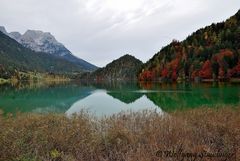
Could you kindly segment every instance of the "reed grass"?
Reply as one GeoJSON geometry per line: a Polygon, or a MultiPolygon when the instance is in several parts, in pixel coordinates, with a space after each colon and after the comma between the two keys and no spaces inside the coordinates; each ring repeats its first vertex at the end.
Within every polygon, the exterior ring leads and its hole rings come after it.
{"type": "Polygon", "coordinates": [[[86,112],[82,112],[67,118],[65,115],[53,114],[44,115],[38,114],[21,114],[4,116],[1,113],[0,122],[0,161],[6,161],[10,160],[19,161],[61,161],[86,161],[152,161],[156,160],[165,161],[195,159],[190,154],[198,154],[197,160],[222,160],[226,157],[228,161],[240,157],[240,107],[228,107],[212,109],[205,107],[200,108],[184,111],[179,111],[162,115],[152,111],[130,112],[121,113],[111,116],[99,119],[86,112]],[[217,153],[232,154],[227,156],[205,156],[201,158],[200,154],[214,154],[217,153]],[[190,156],[182,156],[187,152],[190,156]]]}

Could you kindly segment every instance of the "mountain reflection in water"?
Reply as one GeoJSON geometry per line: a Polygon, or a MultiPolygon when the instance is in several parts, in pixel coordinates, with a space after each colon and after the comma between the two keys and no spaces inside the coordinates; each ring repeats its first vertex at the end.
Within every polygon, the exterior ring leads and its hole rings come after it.
{"type": "Polygon", "coordinates": [[[159,112],[166,112],[173,111],[177,109],[198,108],[206,105],[209,107],[216,107],[216,105],[240,105],[240,86],[236,84],[224,84],[220,83],[214,84],[172,84],[150,83],[130,83],[108,82],[106,83],[96,83],[90,84],[74,83],[55,85],[29,86],[22,86],[18,87],[9,85],[4,86],[0,86],[0,110],[2,110],[6,113],[27,112],[44,113],[48,113],[50,112],[71,114],[85,109],[99,116],[104,115],[109,115],[123,111],[129,110],[136,111],[146,109],[155,110],[159,112]]]}
{"type": "MultiPolygon", "coordinates": [[[[69,115],[70,114],[76,113],[82,110],[82,109],[86,109],[91,112],[92,112],[97,116],[111,115],[114,114],[124,111],[138,111],[147,109],[150,110],[154,110],[158,112],[162,112],[160,108],[151,101],[144,95],[137,97],[132,98],[131,101],[124,99],[122,102],[122,94],[120,98],[120,99],[113,97],[107,92],[103,90],[96,90],[89,96],[84,99],[78,101],[72,105],[70,109],[65,112],[69,115]]],[[[134,95],[133,91],[132,94],[134,95]]],[[[138,93],[137,96],[139,96],[138,93]]]]}

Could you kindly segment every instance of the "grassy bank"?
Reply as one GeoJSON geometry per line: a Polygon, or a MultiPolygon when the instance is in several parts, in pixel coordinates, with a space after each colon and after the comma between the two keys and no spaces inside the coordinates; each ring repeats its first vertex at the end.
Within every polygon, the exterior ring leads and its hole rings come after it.
{"type": "Polygon", "coordinates": [[[14,75],[12,76],[7,79],[4,79],[0,77],[0,85],[3,84],[9,83],[14,84],[18,84],[20,82],[39,83],[40,82],[44,83],[55,82],[68,82],[72,80],[66,75],[44,73],[26,72],[18,72],[14,75]]]}
{"type": "Polygon", "coordinates": [[[0,161],[15,160],[22,160],[26,161],[35,160],[64,160],[68,161],[83,160],[89,161],[104,160],[114,161],[115,160],[142,161],[163,160],[161,161],[188,159],[196,157],[199,160],[223,160],[223,157],[233,161],[233,157],[239,157],[240,149],[240,107],[233,108],[229,107],[215,109],[203,108],[188,111],[171,113],[163,116],[153,112],[123,113],[98,120],[84,112],[71,118],[68,118],[62,115],[55,115],[19,114],[15,117],[10,116],[6,117],[4,116],[0,117],[0,161]],[[222,157],[209,154],[220,154],[224,154],[222,157]]]}

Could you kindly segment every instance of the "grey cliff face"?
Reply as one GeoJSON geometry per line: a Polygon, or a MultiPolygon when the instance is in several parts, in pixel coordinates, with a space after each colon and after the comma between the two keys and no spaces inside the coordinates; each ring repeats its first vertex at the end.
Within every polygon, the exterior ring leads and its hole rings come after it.
{"type": "Polygon", "coordinates": [[[17,40],[21,38],[22,35],[18,32],[10,32],[8,35],[13,39],[17,40]]]}
{"type": "Polygon", "coordinates": [[[27,30],[22,36],[17,38],[16,40],[24,46],[38,52],[44,52],[52,54],[59,56],[63,56],[69,54],[71,54],[70,51],[65,48],[63,44],[59,43],[55,38],[54,36],[47,32],[44,32],[36,30],[27,30]]]}
{"type": "Polygon", "coordinates": [[[6,27],[0,26],[0,31],[5,34],[7,35],[8,34],[5,28],[6,27]]]}
{"type": "Polygon", "coordinates": [[[22,36],[19,32],[15,32],[7,33],[7,32],[3,26],[0,26],[0,31],[7,35],[21,44],[25,47],[37,52],[42,52],[49,53],[53,55],[61,57],[75,64],[76,64],[82,68],[87,71],[91,71],[97,69],[97,67],[73,55],[62,43],[58,42],[52,34],[48,32],[45,32],[37,30],[27,30],[22,36]]]}

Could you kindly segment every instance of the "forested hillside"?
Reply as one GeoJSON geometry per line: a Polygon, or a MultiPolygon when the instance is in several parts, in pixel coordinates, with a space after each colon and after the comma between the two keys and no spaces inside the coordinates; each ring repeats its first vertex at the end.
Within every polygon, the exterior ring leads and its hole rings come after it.
{"type": "Polygon", "coordinates": [[[124,80],[128,79],[132,80],[133,79],[137,79],[137,75],[141,69],[142,63],[141,61],[132,56],[127,54],[123,56],[118,59],[113,61],[107,65],[105,66],[107,67],[97,69],[96,71],[87,76],[88,75],[83,76],[83,78],[93,79],[98,80],[124,80]]]}
{"type": "Polygon", "coordinates": [[[240,78],[240,10],[235,15],[228,19],[224,22],[213,24],[204,28],[200,29],[189,36],[185,40],[181,42],[174,40],[167,46],[163,48],[157,53],[144,65],[142,70],[139,75],[139,79],[144,81],[165,80],[173,80],[194,79],[198,78],[203,79],[216,79],[225,80],[231,78],[240,78]]]}
{"type": "Polygon", "coordinates": [[[65,60],[46,53],[37,53],[31,50],[24,47],[16,41],[7,36],[1,32],[0,33],[0,78],[4,78],[6,79],[10,78],[15,74],[20,71],[21,72],[27,72],[31,71],[42,72],[46,72],[59,74],[63,74],[67,72],[69,73],[72,72],[80,72],[81,70],[79,67],[65,60]]]}

